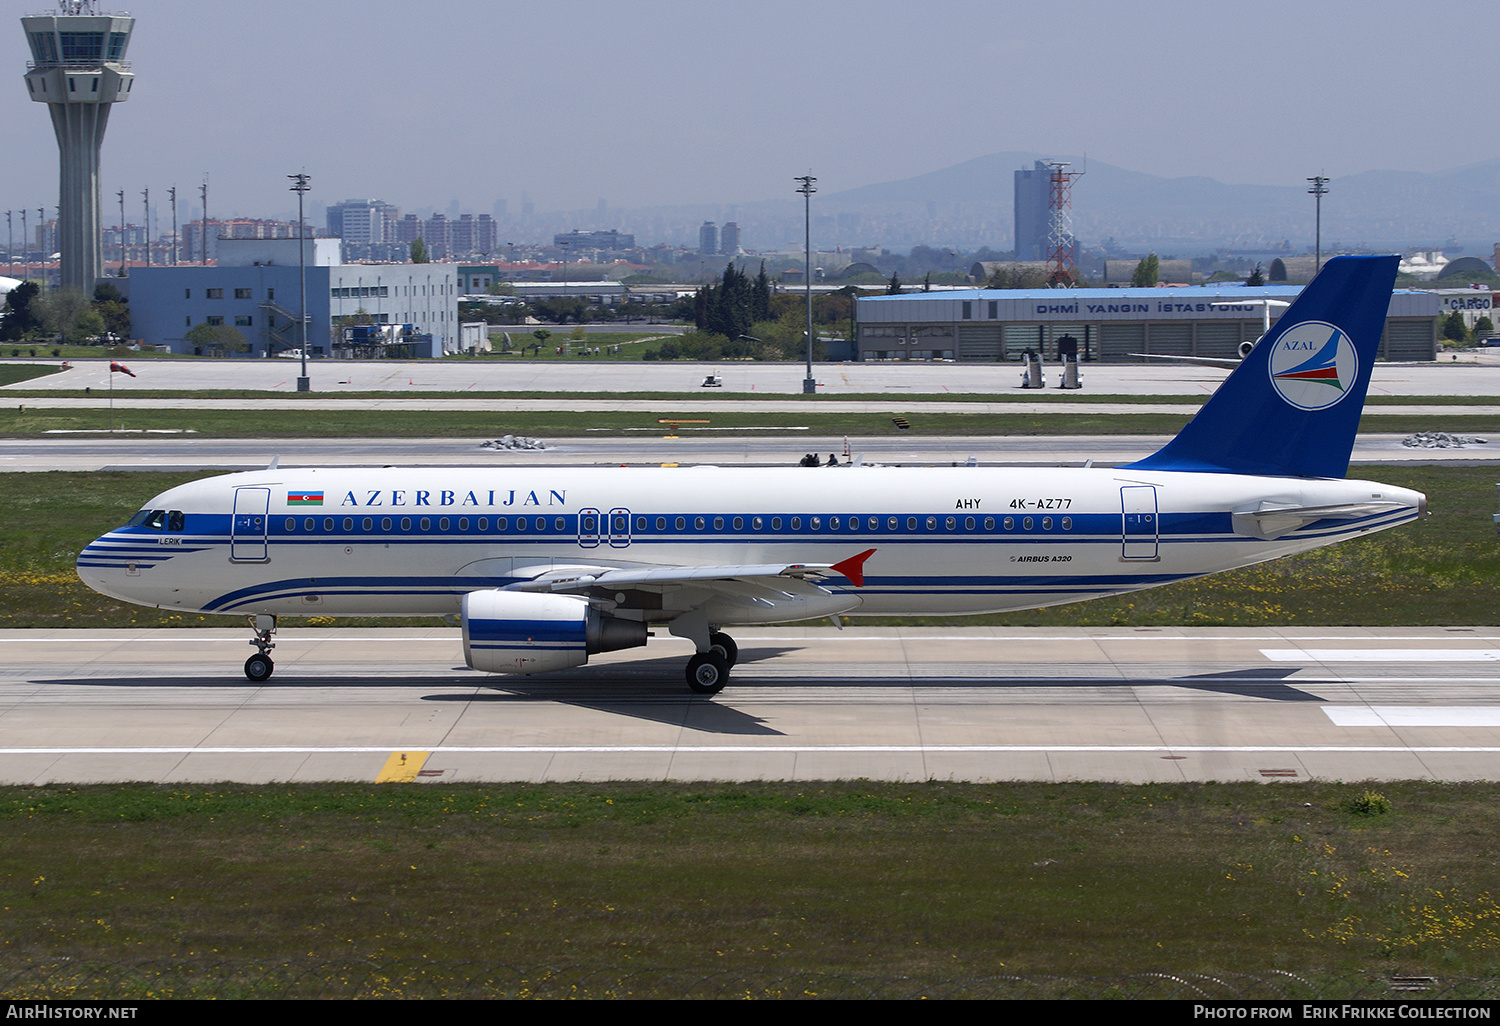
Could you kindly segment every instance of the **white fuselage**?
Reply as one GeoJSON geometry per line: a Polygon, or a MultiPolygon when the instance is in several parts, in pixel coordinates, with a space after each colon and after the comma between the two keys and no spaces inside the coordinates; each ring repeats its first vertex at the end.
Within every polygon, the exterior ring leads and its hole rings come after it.
{"type": "MultiPolygon", "coordinates": [[[[171,489],[151,501],[136,522],[97,539],[78,558],[79,575],[95,590],[138,604],[208,613],[300,615],[416,615],[457,613],[467,592],[510,587],[565,568],[657,568],[836,563],[869,549],[861,587],[836,574],[809,588],[819,594],[768,602],[752,594],[736,603],[733,582],[715,584],[712,622],[754,624],[844,614],[960,614],[1039,607],[1141,589],[1303,551],[1413,520],[1423,511],[1424,497],[1413,491],[1368,482],[1113,469],[849,468],[476,468],[274,469],[212,478],[171,489]],[[1313,520],[1271,537],[1249,529],[1237,511],[1348,506],[1378,505],[1368,513],[1313,520]]],[[[690,584],[672,584],[644,601],[621,596],[617,616],[664,622],[705,601],[690,584]]]]}

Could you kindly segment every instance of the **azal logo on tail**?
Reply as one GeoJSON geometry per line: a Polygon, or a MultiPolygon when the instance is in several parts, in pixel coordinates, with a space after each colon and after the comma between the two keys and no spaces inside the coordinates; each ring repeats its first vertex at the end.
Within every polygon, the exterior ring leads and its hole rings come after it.
{"type": "Polygon", "coordinates": [[[1310,411],[1328,408],[1343,399],[1358,370],[1358,359],[1355,349],[1344,331],[1326,322],[1310,321],[1293,327],[1277,340],[1268,365],[1271,382],[1282,399],[1296,408],[1310,411]]]}

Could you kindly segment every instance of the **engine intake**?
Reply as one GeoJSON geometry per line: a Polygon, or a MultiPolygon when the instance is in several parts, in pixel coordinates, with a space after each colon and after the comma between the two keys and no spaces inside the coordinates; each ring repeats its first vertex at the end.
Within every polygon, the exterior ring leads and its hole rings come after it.
{"type": "Polygon", "coordinates": [[[535,673],[583,665],[590,655],[646,645],[646,624],[603,615],[585,600],[568,596],[493,590],[471,592],[462,599],[462,619],[464,654],[468,667],[491,673],[535,673]]]}

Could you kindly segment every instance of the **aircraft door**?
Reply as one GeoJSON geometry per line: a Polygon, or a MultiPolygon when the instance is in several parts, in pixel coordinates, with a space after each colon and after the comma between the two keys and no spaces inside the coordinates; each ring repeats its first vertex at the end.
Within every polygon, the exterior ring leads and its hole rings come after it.
{"type": "Polygon", "coordinates": [[[1155,486],[1121,486],[1122,515],[1122,558],[1126,560],[1158,560],[1159,519],[1155,486]]]}
{"type": "Polygon", "coordinates": [[[615,508],[609,512],[609,544],[613,547],[621,548],[628,547],[631,543],[631,517],[629,509],[615,508]]]}
{"type": "Polygon", "coordinates": [[[589,508],[578,511],[578,543],[581,548],[593,548],[599,546],[601,539],[601,523],[602,515],[598,509],[589,508]]]}
{"type": "Polygon", "coordinates": [[[231,528],[231,561],[268,562],[267,536],[270,489],[262,487],[240,487],[235,489],[234,506],[231,528]]]}

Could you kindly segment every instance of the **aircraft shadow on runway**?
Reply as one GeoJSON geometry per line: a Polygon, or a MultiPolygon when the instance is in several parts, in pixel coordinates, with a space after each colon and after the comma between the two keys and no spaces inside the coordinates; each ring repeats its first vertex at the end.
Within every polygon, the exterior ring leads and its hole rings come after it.
{"type": "MultiPolygon", "coordinates": [[[[429,690],[421,701],[495,703],[544,701],[695,729],[712,734],[782,736],[762,719],[709,696],[690,694],[683,683],[681,658],[671,657],[580,668],[535,676],[503,677],[473,674],[467,667],[452,668],[463,675],[445,680],[424,677],[301,676],[283,671],[266,683],[254,684],[236,677],[115,677],[32,681],[39,685],[144,688],[421,688],[429,690]]],[[[985,690],[1079,689],[1121,690],[1145,686],[1175,687],[1231,696],[1282,702],[1321,702],[1323,697],[1283,682],[1298,668],[1248,668],[1177,677],[1139,678],[945,676],[925,679],[868,679],[801,676],[756,679],[749,666],[785,653],[788,648],[742,648],[735,675],[724,698],[753,697],[758,689],[804,687],[827,693],[834,702],[843,688],[907,690],[923,686],[985,690]]]]}

